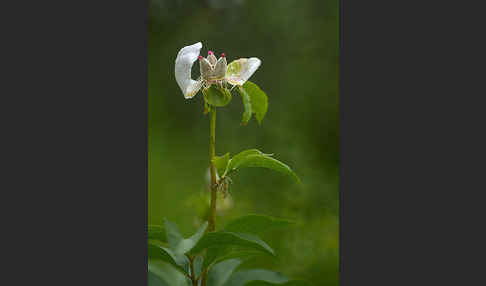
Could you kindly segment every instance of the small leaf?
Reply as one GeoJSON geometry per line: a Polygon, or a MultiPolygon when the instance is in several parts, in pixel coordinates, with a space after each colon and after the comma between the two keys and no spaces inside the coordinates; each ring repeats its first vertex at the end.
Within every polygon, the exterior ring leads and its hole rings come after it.
{"type": "Polygon", "coordinates": [[[244,112],[242,118],[242,123],[241,123],[243,126],[246,125],[251,118],[252,113],[253,114],[250,96],[248,94],[242,87],[239,87],[238,89],[240,93],[243,102],[244,108],[244,112]]]}
{"type": "Polygon", "coordinates": [[[175,255],[174,254],[170,249],[154,244],[149,241],[148,246],[148,257],[151,259],[159,259],[170,264],[171,265],[184,273],[185,271],[176,261],[175,255]]]}
{"type": "Polygon", "coordinates": [[[167,242],[167,234],[166,230],[164,226],[156,225],[148,225],[148,239],[157,240],[164,242],[167,242]]]}
{"type": "Polygon", "coordinates": [[[224,228],[224,231],[242,233],[247,233],[252,234],[259,235],[268,230],[279,227],[284,227],[293,224],[293,222],[284,219],[276,218],[263,215],[251,214],[236,219],[227,224],[224,228]]]}
{"type": "Polygon", "coordinates": [[[258,281],[258,280],[275,283],[284,283],[290,280],[281,274],[276,272],[263,269],[253,269],[249,270],[242,270],[234,273],[230,279],[224,286],[242,286],[246,283],[252,281],[258,281]]]}
{"type": "Polygon", "coordinates": [[[215,286],[223,286],[227,281],[230,277],[234,270],[240,265],[242,261],[238,259],[231,259],[217,264],[212,267],[208,274],[208,285],[215,286]]]}
{"type": "Polygon", "coordinates": [[[217,170],[219,177],[222,177],[227,167],[230,157],[230,153],[226,153],[225,155],[221,156],[215,156],[213,160],[213,162],[217,170]]]}
{"type": "Polygon", "coordinates": [[[247,81],[243,84],[243,88],[246,92],[250,98],[252,113],[255,113],[258,122],[260,125],[267,111],[268,107],[268,100],[267,96],[254,82],[247,81]]]}
{"type": "Polygon", "coordinates": [[[246,234],[227,232],[209,232],[211,233],[206,233],[192,249],[190,253],[198,253],[205,249],[211,247],[215,247],[236,246],[249,248],[253,249],[275,256],[273,249],[258,237],[246,234]]]}
{"type": "Polygon", "coordinates": [[[208,88],[203,88],[202,92],[205,100],[209,105],[218,107],[222,107],[228,104],[231,100],[232,96],[231,97],[231,92],[225,88],[222,88],[215,85],[212,85],[208,88]]]}
{"type": "Polygon", "coordinates": [[[274,283],[266,281],[258,280],[254,281],[251,281],[244,284],[244,286],[312,286],[308,282],[300,280],[294,280],[282,283],[274,283]]]}

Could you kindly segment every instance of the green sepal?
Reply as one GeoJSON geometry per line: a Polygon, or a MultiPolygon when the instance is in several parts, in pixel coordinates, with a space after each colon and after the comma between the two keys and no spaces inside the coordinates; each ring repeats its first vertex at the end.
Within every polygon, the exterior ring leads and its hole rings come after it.
{"type": "Polygon", "coordinates": [[[227,89],[213,84],[211,86],[207,88],[203,88],[202,91],[204,98],[204,99],[209,105],[217,107],[221,107],[225,106],[231,101],[232,97],[231,92],[227,89]]]}

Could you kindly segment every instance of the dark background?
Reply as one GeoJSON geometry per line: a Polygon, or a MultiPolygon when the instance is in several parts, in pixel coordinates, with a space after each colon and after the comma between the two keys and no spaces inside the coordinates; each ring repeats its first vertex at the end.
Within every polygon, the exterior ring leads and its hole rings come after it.
{"type": "MultiPolygon", "coordinates": [[[[203,114],[203,101],[200,93],[190,100],[185,100],[174,78],[174,60],[180,48],[200,41],[203,43],[202,56],[212,49],[218,56],[224,51],[229,62],[240,57],[259,57],[263,63],[250,79],[265,91],[269,99],[269,109],[260,127],[254,118],[244,127],[240,125],[243,109],[240,97],[236,95],[227,107],[218,109],[216,133],[216,154],[220,155],[229,152],[233,155],[245,149],[257,148],[266,153],[274,153],[276,158],[290,165],[301,178],[305,186],[300,188],[281,175],[264,169],[246,169],[235,176],[230,198],[223,203],[225,207],[218,212],[217,227],[230,219],[249,213],[257,213],[293,219],[299,223],[291,229],[271,232],[265,238],[280,256],[278,261],[259,257],[243,266],[264,267],[280,271],[293,278],[305,279],[316,285],[338,285],[339,246],[338,169],[339,160],[338,139],[338,30],[338,0],[297,1],[293,0],[265,1],[258,0],[222,1],[174,1],[152,0],[149,7],[148,100],[148,158],[149,162],[148,215],[149,224],[162,224],[164,216],[177,223],[186,236],[192,233],[205,213],[206,178],[209,153],[209,118],[203,114]]],[[[193,68],[194,79],[200,74],[197,61],[193,68]]]]}

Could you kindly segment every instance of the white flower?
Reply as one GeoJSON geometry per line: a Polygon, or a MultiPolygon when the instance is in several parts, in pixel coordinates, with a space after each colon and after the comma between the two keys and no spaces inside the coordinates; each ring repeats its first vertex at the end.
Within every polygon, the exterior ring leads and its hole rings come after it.
{"type": "Polygon", "coordinates": [[[223,84],[228,83],[234,86],[236,85],[241,86],[248,80],[259,67],[262,63],[259,59],[254,57],[250,58],[241,58],[234,61],[227,65],[225,54],[223,53],[219,59],[215,57],[213,52],[209,50],[207,59],[199,55],[202,47],[202,42],[197,43],[183,48],[178,53],[175,63],[175,76],[178,84],[186,99],[192,98],[203,86],[208,87],[213,84],[223,84]],[[197,59],[199,59],[201,76],[196,81],[191,78],[192,66],[197,59]]]}

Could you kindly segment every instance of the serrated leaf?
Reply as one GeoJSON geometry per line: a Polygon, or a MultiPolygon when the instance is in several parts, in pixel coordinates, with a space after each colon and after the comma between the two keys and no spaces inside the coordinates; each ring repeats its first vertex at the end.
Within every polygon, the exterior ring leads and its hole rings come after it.
{"type": "Polygon", "coordinates": [[[235,169],[247,167],[255,167],[266,168],[274,170],[280,172],[293,178],[297,183],[301,184],[299,177],[294,173],[290,167],[283,163],[267,155],[255,154],[249,154],[239,159],[237,163],[231,164],[233,162],[230,162],[230,168],[235,169]]]}
{"type": "Polygon", "coordinates": [[[252,113],[255,113],[256,119],[260,125],[267,111],[268,107],[268,100],[267,96],[254,82],[247,81],[243,84],[243,88],[249,96],[251,104],[252,113]]]}
{"type": "Polygon", "coordinates": [[[310,286],[312,285],[307,282],[302,280],[294,280],[282,283],[274,283],[266,281],[258,280],[254,281],[251,281],[244,284],[244,286],[310,286]]]}
{"type": "Polygon", "coordinates": [[[148,271],[150,272],[161,280],[165,282],[169,286],[190,286],[190,280],[186,277],[187,276],[174,268],[174,267],[167,263],[159,260],[148,260],[148,271]]]}
{"type": "Polygon", "coordinates": [[[259,235],[266,231],[270,230],[274,228],[283,227],[293,224],[291,221],[282,219],[263,215],[251,214],[236,219],[230,222],[224,227],[224,231],[242,233],[247,233],[252,234],[259,235]]]}
{"type": "Polygon", "coordinates": [[[231,92],[225,88],[222,88],[215,85],[211,85],[210,87],[201,89],[205,100],[209,105],[218,107],[222,107],[228,104],[231,100],[232,96],[231,97],[231,92]]]}
{"type": "Polygon", "coordinates": [[[242,286],[251,281],[263,281],[275,283],[284,283],[290,280],[282,274],[276,272],[263,269],[252,269],[250,270],[242,270],[234,273],[228,281],[224,286],[242,286]]]}
{"type": "Polygon", "coordinates": [[[244,107],[244,112],[242,118],[242,123],[241,123],[243,126],[247,124],[251,118],[252,113],[253,114],[250,96],[248,94],[242,87],[239,87],[238,89],[240,93],[244,107]]]}
{"type": "Polygon", "coordinates": [[[225,155],[221,156],[215,156],[213,160],[213,162],[217,170],[219,177],[222,177],[227,167],[228,163],[230,159],[230,153],[226,153],[225,155]]]}
{"type": "Polygon", "coordinates": [[[148,255],[149,259],[158,259],[168,263],[177,269],[183,272],[183,273],[186,272],[177,262],[174,254],[170,249],[154,244],[149,241],[148,246],[148,255]]]}
{"type": "Polygon", "coordinates": [[[219,263],[213,266],[210,270],[208,274],[208,285],[211,286],[223,286],[228,280],[232,274],[235,269],[240,265],[242,261],[238,259],[231,259],[219,263]]]}
{"type": "Polygon", "coordinates": [[[148,225],[148,239],[158,240],[163,242],[167,242],[167,234],[166,230],[164,226],[156,225],[148,225]]]}
{"type": "Polygon", "coordinates": [[[214,247],[219,246],[219,247],[234,246],[249,248],[253,249],[275,256],[273,249],[269,246],[266,243],[256,236],[245,234],[240,233],[224,232],[209,232],[211,233],[206,233],[192,249],[191,252],[195,254],[201,252],[201,251],[210,247],[214,247]]]}

